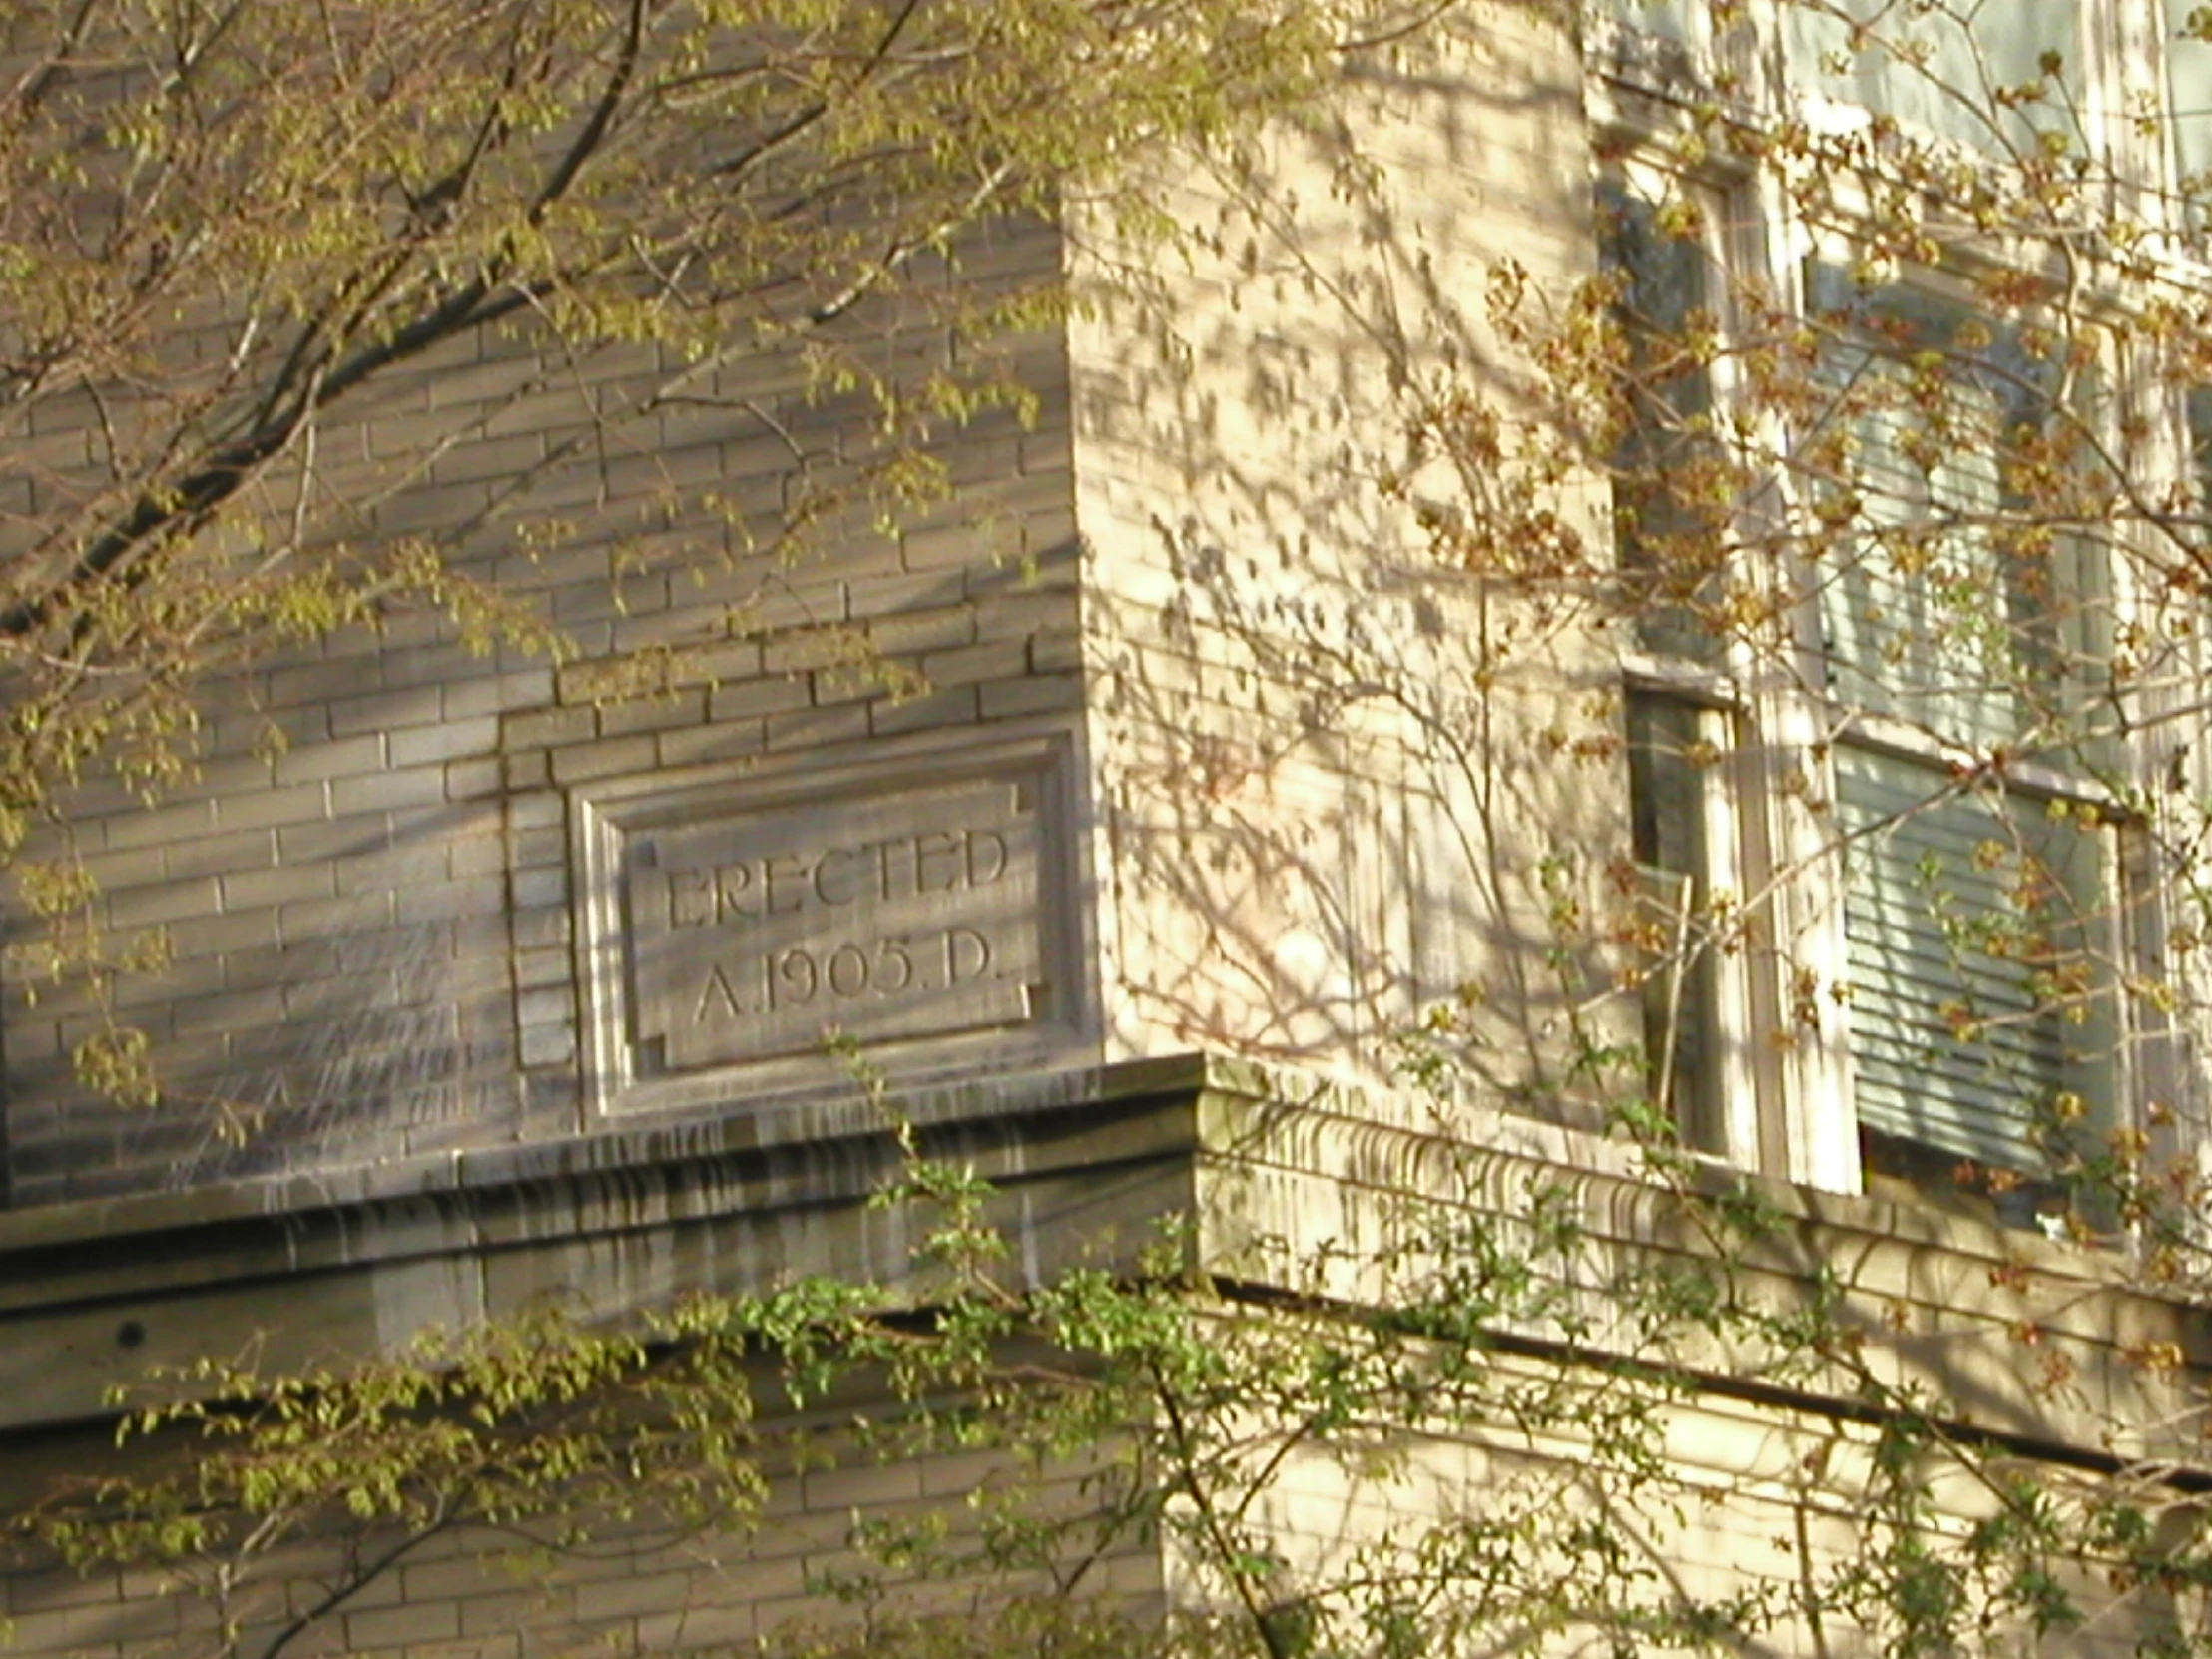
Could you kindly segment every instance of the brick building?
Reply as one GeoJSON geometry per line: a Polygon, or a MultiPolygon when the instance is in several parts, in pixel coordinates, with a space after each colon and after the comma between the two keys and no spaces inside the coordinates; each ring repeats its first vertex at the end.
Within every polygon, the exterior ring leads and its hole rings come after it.
{"type": "MultiPolygon", "coordinates": [[[[271,1364],[386,1348],[427,1325],[464,1326],[566,1298],[616,1316],[800,1272],[897,1275],[901,1243],[862,1208],[888,1156],[870,1105],[823,1042],[826,1026],[855,1039],[895,1100],[1000,1185],[1041,1274],[1110,1228],[1196,1211],[1223,1242],[1373,1238],[1395,1169],[1448,1142],[1495,1160],[1495,1191],[1529,1171],[1571,1171],[1604,1247],[1624,1254],[1673,1238],[1618,1142],[1606,1139],[1577,1047],[1634,1033],[1618,943],[1593,928],[1564,971],[1558,916],[1609,913],[1624,859],[1708,896],[1819,863],[1831,826],[1810,797],[1864,812],[1872,839],[1887,790],[1941,798],[1943,715],[1828,732],[1828,703],[1674,651],[1652,631],[1553,626],[1481,579],[1436,579],[1418,467],[1408,468],[1403,391],[1455,373],[1512,384],[1514,343],[1499,331],[1491,273],[1504,255],[1540,293],[1624,271],[1754,276],[1807,304],[1830,229],[1797,244],[1780,195],[1749,161],[1685,175],[1689,89],[1737,52],[1792,80],[1835,45],[1810,22],[1713,39],[1702,20],[1665,5],[1577,29],[1484,7],[1435,56],[1354,79],[1340,127],[1272,136],[1248,192],[1195,170],[1172,192],[1197,252],[1136,286],[1107,283],[1095,239],[1002,229],[969,270],[1015,276],[1065,269],[1098,302],[1013,347],[1035,420],[990,415],[945,438],[950,498],[890,529],[857,524],[792,560],[753,556],[727,539],[704,566],[635,559],[638,507],[667,489],[785,489],[794,450],[833,454],[850,406],[809,398],[795,363],[764,354],[718,371],[718,401],[654,415],[628,449],[576,459],[590,398],[658,384],[665,366],[609,352],[580,392],[510,337],[472,337],[378,381],[327,443],[377,496],[381,533],[479,520],[482,555],[584,646],[563,666],[406,620],[259,670],[215,702],[200,773],[148,808],[87,791],[74,830],[117,930],[162,926],[174,964],[124,987],[128,1015],[153,1035],[171,1100],[151,1113],[98,1099],[72,1077],[90,1009],[10,994],[0,1104],[0,1423],[22,1470],[46,1470],[102,1431],[103,1390],[150,1363],[262,1345],[271,1364]],[[1431,1008],[1456,1007],[1460,1103],[1441,1118],[1399,1071],[1397,1036],[1431,1008]],[[1652,203],[1685,193],[1713,205],[1711,246],[1632,247],[1652,203]],[[674,664],[652,692],[611,692],[606,665],[640,649],[674,664]],[[582,527],[543,557],[499,544],[532,515],[582,527]],[[1687,778],[1671,761],[1714,737],[1745,760],[1687,778]],[[1626,741],[1591,753],[1569,738],[1595,721],[1626,741]],[[785,430],[765,437],[737,405],[772,406],[785,430]]],[[[2100,1455],[2110,1418],[2148,1423],[2175,1404],[2118,1359],[2155,1341],[2205,1359],[2194,1324],[2097,1254],[2037,1237],[2032,1206],[1955,1198],[1926,1178],[1962,1157],[2024,1172],[2027,1119],[1991,1087],[1919,1069],[1914,1037],[1953,992],[1891,964],[1923,846],[1780,890],[1771,927],[1793,947],[1688,953],[1669,1034],[1686,1138],[1715,1163],[1761,1177],[1790,1249],[1761,1268],[1780,1293],[1837,1266],[1899,1375],[1972,1381],[1975,1419],[2059,1456],[2100,1455]],[[2063,1308],[2048,1334],[2091,1402],[2055,1403],[2016,1363],[2022,1262],[2063,1308]],[[1811,961],[1857,994],[1819,999],[1784,1048],[1783,962],[1811,961]]],[[[531,1655],[608,1639],[641,1651],[746,1639],[805,1605],[802,1562],[832,1548],[853,1505],[898,1504],[957,1484],[959,1471],[851,1470],[799,1487],[742,1571],[640,1553],[544,1588],[486,1581],[466,1559],[422,1561],[332,1622],[329,1645],[531,1655]]],[[[179,1600],[111,1575],[12,1579],[0,1598],[18,1650],[189,1651],[206,1634],[179,1600]]],[[[1715,1483],[1749,1480],[1791,1435],[1849,1409],[1718,1388],[1679,1443],[1715,1483]]],[[[2097,86],[2201,52],[2126,0],[2049,7],[2097,86]]],[[[2173,1033],[2134,1032],[2084,1090],[2101,1124],[2194,1098],[2173,1033]]],[[[1793,1513],[1778,1485],[1662,1544],[1684,1575],[1782,1572],[1755,1558],[1793,1513]]],[[[1610,544],[1613,501],[1592,475],[1547,498],[1591,545],[1610,544]]],[[[1939,108],[1867,71],[1856,94],[1881,112],[1969,143],[1939,108]]],[[[2071,1051],[2006,1050],[2031,1089],[2075,1086],[2071,1051]]],[[[2188,170],[2201,118],[2125,165],[2188,170]]],[[[1839,675],[1884,653],[1829,629],[1839,675]]],[[[2035,791],[2090,802],[2101,784],[2055,773],[2035,791]]],[[[1118,1564],[1133,1592],[1162,1582],[1157,1561],[1118,1564]]]]}

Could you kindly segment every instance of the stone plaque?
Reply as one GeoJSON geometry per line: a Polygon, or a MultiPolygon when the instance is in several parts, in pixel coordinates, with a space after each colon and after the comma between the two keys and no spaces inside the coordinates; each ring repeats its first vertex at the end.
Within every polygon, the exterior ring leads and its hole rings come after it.
{"type": "Polygon", "coordinates": [[[632,835],[624,872],[635,997],[633,1028],[640,1044],[658,1043],[664,1068],[682,1070],[820,1050],[829,1026],[867,1041],[1026,1021],[1044,966],[1038,912],[1038,820],[1020,784],[986,780],[970,786],[720,817],[632,835]]]}
{"type": "Polygon", "coordinates": [[[1060,743],[1030,741],[888,765],[693,780],[648,776],[578,792],[579,908],[590,1070],[602,1109],[626,1111],[729,1102],[739,1072],[749,1093],[816,1086],[838,1075],[826,1061],[831,1032],[887,1054],[916,1043],[958,1038],[997,1050],[1046,1049],[1074,1034],[1067,896],[1070,889],[1060,743]]]}

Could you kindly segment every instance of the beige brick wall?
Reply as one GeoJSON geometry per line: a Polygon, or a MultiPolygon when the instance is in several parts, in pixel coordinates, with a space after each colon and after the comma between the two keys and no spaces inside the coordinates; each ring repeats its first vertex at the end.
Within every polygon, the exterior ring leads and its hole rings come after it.
{"type": "MultiPolygon", "coordinates": [[[[1572,633],[1517,650],[1506,677],[1488,676],[1510,603],[1426,567],[1420,532],[1397,494],[1407,387],[1511,376],[1481,316],[1486,268],[1508,252],[1546,285],[1589,271],[1589,158],[1572,43],[1520,14],[1486,12],[1436,60],[1356,81],[1337,113],[1374,174],[1351,175],[1327,125],[1271,136],[1238,186],[1193,175],[1178,198],[1194,240],[1146,288],[1108,293],[1062,337],[1020,342],[1041,419],[989,418],[942,440],[954,499],[887,532],[855,517],[789,561],[747,547],[792,503],[797,468],[850,476],[854,408],[808,398],[795,362],[756,357],[691,384],[701,395],[602,430],[599,416],[639,407],[684,366],[612,355],[580,365],[474,339],[385,382],[325,438],[326,486],[357,506],[365,534],[438,533],[579,642],[577,663],[465,647],[451,627],[417,615],[257,671],[213,702],[203,769],[156,809],[88,791],[77,841],[116,929],[168,928],[176,966],[122,986],[125,1013],[153,1033],[173,1098],[153,1115],[109,1107],[70,1082],[68,1056],[93,1016],[66,996],[6,1000],[6,1202],[25,1205],[238,1175],[408,1159],[592,1129],[576,937],[573,791],[626,777],[899,755],[1015,730],[1077,736],[1080,941],[1106,987],[1095,1058],[1215,1046],[1371,1073],[1387,1067],[1391,1030],[1468,984],[1486,998],[1474,1058],[1509,1092],[1560,1063],[1578,989],[1543,978],[1554,904],[1600,909],[1603,857],[1627,844],[1623,780],[1560,754],[1546,734],[1585,721],[1615,677],[1609,653],[1572,633]],[[655,695],[605,696],[604,664],[637,649],[679,652],[655,695]],[[666,502],[710,490],[740,507],[729,522],[666,502]],[[527,553],[520,526],[565,520],[552,551],[527,553]]],[[[835,1471],[789,1482],[754,1539],[631,1536],[515,1580],[468,1538],[422,1547],[288,1651],[498,1655],[725,1647],[822,1611],[809,1576],[841,1562],[854,1511],[903,1511],[969,1490],[976,1469],[951,1462],[835,1471]]],[[[1698,1589],[1791,1577],[1854,1547],[1845,1500],[1792,1483],[1827,1426],[1731,1403],[1684,1408],[1669,1443],[1687,1506],[1640,1536],[1652,1560],[1698,1589]]],[[[821,1220],[780,1216],[662,1238],[590,1238],[446,1264],[320,1311],[378,1339],[595,1284],[633,1306],[768,1263],[821,1220]]],[[[47,1570],[0,1576],[15,1652],[134,1655],[214,1651],[211,1605],[178,1583],[47,1570]]],[[[1506,1475],[1560,1483],[1577,1448],[1430,1447],[1413,1497],[1296,1465],[1274,1523],[1309,1566],[1506,1475]]],[[[1964,1339],[1986,1346],[2013,1320],[1990,1265],[1937,1238],[1878,1247],[1852,1232],[1870,1326],[1897,1309],[1896,1376],[1940,1375],[1964,1339]]],[[[1407,1168],[1361,1109],[1321,1163],[1246,1171],[1247,1211],[1299,1246],[1382,1242],[1360,1181],[1384,1189],[1407,1168]]],[[[299,1606],[321,1563],[307,1550],[275,1562],[236,1614],[265,1640],[299,1606]]],[[[255,1329],[267,1293],[251,1284],[200,1300],[191,1340],[255,1329]]],[[[2030,1377],[1990,1373],[1986,1408],[2022,1429],[2046,1426],[2030,1377]]],[[[112,1309],[90,1302],[71,1365],[117,1367],[112,1309]]],[[[1167,1583],[1156,1560],[1133,1552],[1108,1564],[1104,1589],[1143,1598],[1167,1583]]],[[[1010,272],[1052,270],[1064,250],[1043,234],[999,251],[1010,272]]],[[[2105,1360],[2131,1335],[2086,1325],[2051,1340],[2105,1360]]],[[[1046,1196],[1073,1214],[1099,1184],[1079,1175],[1046,1196]]],[[[2117,1400],[2140,1419],[2169,1402],[2117,1400]]]]}
{"type": "MultiPolygon", "coordinates": [[[[1509,375],[1481,313],[1489,262],[1509,250],[1543,285],[1589,271],[1588,148],[1572,42],[1547,24],[1482,10],[1435,60],[1354,76],[1328,124],[1272,135],[1243,186],[1191,175],[1174,194],[1193,240],[1112,293],[1073,256],[1096,310],[1012,347],[1040,416],[987,415],[937,442],[953,498],[889,529],[849,512],[789,560],[758,549],[809,484],[851,482],[866,456],[854,400],[811,397],[797,357],[751,354],[708,369],[613,351],[579,361],[507,336],[461,340],[375,384],[321,436],[318,483],[348,534],[431,534],[579,647],[565,668],[507,645],[479,655],[438,618],[413,613],[224,685],[211,700],[203,770],[151,812],[113,791],[89,790],[74,827],[115,930],[169,929],[175,966],[123,985],[123,1015],[152,1034],[171,1098],[158,1114],[113,1108],[72,1083],[70,1055],[99,1022],[81,999],[6,995],[7,1202],[20,1205],[266,1172],[419,1157],[594,1128],[576,916],[575,794],[628,778],[849,762],[958,734],[1059,732],[1075,740],[1071,868],[1060,1059],[1137,1057],[1208,1044],[1377,1072],[1425,1005],[1476,985],[1485,999],[1472,1055],[1502,1089],[1558,1075],[1574,1002],[1603,989],[1603,963],[1570,989],[1545,976],[1552,857],[1587,915],[1606,902],[1594,872],[1627,841],[1621,780],[1546,748],[1612,681],[1608,655],[1573,636],[1517,652],[1505,677],[1486,676],[1509,603],[1432,569],[1409,508],[1384,482],[1404,466],[1406,389],[1509,375]],[[639,650],[661,668],[655,695],[609,700],[603,664],[639,650]]],[[[1061,241],[1041,229],[975,250],[970,280],[1012,281],[1058,269],[1061,241]]],[[[864,348],[887,365],[943,346],[885,323],[864,348]]],[[[978,1046],[962,1063],[1036,1064],[978,1046]]]]}
{"type": "MultiPolygon", "coordinates": [[[[852,1581],[871,1566],[852,1544],[858,1528],[938,1517],[948,1550],[978,1542],[978,1512],[968,1499],[975,1491],[1029,1483],[1002,1454],[977,1451],[893,1464],[823,1467],[778,1476],[752,1530],[733,1532],[600,1518],[589,1540],[567,1549],[501,1528],[464,1527],[428,1534],[392,1555],[401,1538],[383,1534],[281,1543],[221,1582],[210,1563],[83,1575],[21,1555],[0,1556],[0,1651],[36,1659],[260,1659],[295,1621],[303,1625],[280,1649],[285,1659],[384,1654],[420,1659],[567,1659],[571,1656],[761,1652],[757,1645],[850,1627],[862,1609],[830,1593],[831,1580],[852,1581]],[[363,1576],[344,1565],[350,1548],[390,1564],[363,1576]],[[340,1600],[332,1586],[358,1583],[340,1600]]],[[[1156,1611],[1163,1586],[1157,1550],[1129,1538],[1102,1553],[1080,1577],[1081,1593],[1140,1614],[1156,1611]]],[[[994,1599],[1040,1592],[1040,1583],[1009,1574],[998,1579],[892,1589],[883,1604],[905,1612],[971,1613],[986,1631],[994,1599]]],[[[1038,1503],[1064,1507],[1078,1499],[1075,1466],[1035,1489],[1038,1503]]]]}
{"type": "MultiPolygon", "coordinates": [[[[201,769],[151,812],[117,788],[88,787],[72,821],[76,853],[102,886],[101,917],[120,936],[166,927],[175,965],[121,985],[121,1016],[151,1034],[169,1098],[154,1114],[113,1107],[74,1084],[70,1055],[100,1021],[82,996],[5,989],[5,1198],[17,1206],[272,1171],[409,1158],[590,1128],[580,1071],[568,791],[613,776],[801,758],[860,759],[923,733],[1075,726],[1080,705],[1064,347],[1049,334],[1012,342],[1016,371],[1039,397],[1033,424],[996,412],[931,438],[953,496],[885,532],[854,512],[788,556],[748,549],[798,506],[801,480],[854,480],[868,457],[855,398],[811,396],[797,355],[747,354],[707,373],[632,350],[576,359],[490,334],[455,343],[376,382],[320,436],[317,481],[342,534],[425,533],[573,639],[581,655],[565,668],[513,646],[473,651],[450,622],[416,611],[210,689],[201,769]],[[601,665],[639,650],[674,653],[661,695],[610,699],[601,665]]],[[[1021,281],[1057,269],[1057,238],[1035,228],[978,245],[975,280],[1021,281]]],[[[865,351],[924,359],[945,342],[882,325],[865,351]]]]}
{"type": "MultiPolygon", "coordinates": [[[[1845,1606],[1838,1578],[1890,1543],[1868,1512],[1868,1430],[1710,1395],[1661,1412],[1662,1441],[1671,1459],[1664,1475],[1631,1481],[1593,1469],[1589,1443],[1571,1430],[1528,1436],[1503,1428],[1491,1436],[1408,1438],[1394,1470],[1349,1466],[1312,1449],[1293,1452],[1256,1512],[1285,1564],[1283,1588],[1341,1610],[1359,1608],[1393,1563],[1436,1591],[1425,1612],[1440,1631],[1455,1614],[1505,1648],[1565,1655],[1604,1651],[1623,1633],[1643,1652],[1675,1647],[1623,1620],[1607,1632],[1597,1611],[1666,1610],[1680,1599],[1741,1606],[1750,1637],[1718,1648],[1781,1659],[1868,1659],[1887,1650],[1877,1601],[1845,1606]],[[1470,1542],[1479,1561],[1484,1524],[1498,1529],[1485,1540],[1512,1563],[1493,1577],[1474,1570],[1436,1583],[1412,1562],[1414,1549],[1470,1542]],[[1619,1551],[1609,1572],[1601,1555],[1560,1548],[1577,1524],[1607,1535],[1619,1551]],[[1817,1624],[1804,1609],[1823,1605],[1817,1624]]],[[[2118,1601],[2108,1585],[2077,1575],[2067,1586],[2090,1616],[2084,1627],[2037,1639],[2021,1621],[1992,1620],[1979,1652],[2129,1655],[2166,1610],[2159,1596],[2118,1601]]],[[[1938,1559],[1964,1548],[1970,1525],[1995,1513],[1988,1487],[1964,1477],[1937,1484],[1941,1513],[1925,1542],[1938,1559]]],[[[1170,1593],[1195,1602],[1220,1593],[1188,1559],[1169,1565],[1170,1593]]],[[[1356,1622],[1342,1648],[1360,1650],[1356,1622]]],[[[1533,1394],[1547,1380],[1529,1375],[1533,1394]]]]}
{"type": "MultiPolygon", "coordinates": [[[[301,1613],[313,1615],[281,1651],[290,1659],[379,1654],[441,1659],[552,1659],[557,1656],[758,1652],[850,1624],[858,1614],[824,1591],[861,1566],[850,1544],[856,1525],[941,1516],[953,1547],[977,1535],[969,1493],[1007,1474],[997,1454],[979,1453],[779,1478],[757,1528],[746,1535],[612,1524],[579,1549],[528,1550],[500,1532],[463,1528],[419,1542],[337,1604],[323,1608],[335,1563],[326,1544],[294,1543],[269,1553],[222,1591],[204,1570],[75,1573],[14,1558],[0,1578],[0,1651],[30,1659],[256,1659],[301,1613]]],[[[1796,1659],[1855,1659],[1880,1647],[1848,1610],[1831,1605],[1817,1635],[1794,1607],[1881,1539],[1864,1510],[1869,1439],[1866,1429],[1714,1395],[1661,1412],[1669,1469],[1664,1478],[1606,1479],[1575,1432],[1400,1439],[1389,1467],[1365,1454],[1345,1463],[1310,1445],[1283,1457],[1244,1516],[1279,1558],[1283,1599],[1306,1594],[1340,1610],[1359,1608],[1400,1550],[1409,1552],[1461,1522],[1512,1525],[1512,1566],[1487,1583],[1472,1575],[1436,1585],[1426,1616],[1439,1620],[1483,1606],[1475,1631],[1523,1642],[1564,1610],[1634,1597],[1661,1607],[1676,1595],[1716,1601],[1746,1593],[1768,1597],[1751,1651],[1796,1659]],[[1550,1547],[1576,1520],[1610,1530],[1621,1544],[1620,1581],[1609,1586],[1550,1547]]],[[[1079,1589],[1142,1618],[1225,1605],[1222,1582],[1176,1545],[1124,1540],[1085,1570],[1079,1589]]],[[[999,1597],[1038,1586],[1009,1577],[892,1584],[882,1605],[894,1612],[931,1611],[970,1621],[972,1651],[990,1651],[999,1597]]],[[[2066,1653],[2123,1655],[2159,1609],[2125,1603],[2063,1640],[2066,1653]]],[[[1972,1520],[1989,1512],[1988,1490],[1958,1479],[1941,1483],[1937,1549],[1958,1545],[1972,1520]]],[[[1585,1652],[1593,1625],[1568,1614],[1539,1651],[1585,1652]]],[[[1531,1367],[1523,1382],[1536,1392],[1551,1384],[1531,1367]]],[[[2094,1609],[2107,1590],[2078,1584],[2094,1609]]],[[[1071,1467],[1062,1497],[1080,1503],[1071,1467]]]]}

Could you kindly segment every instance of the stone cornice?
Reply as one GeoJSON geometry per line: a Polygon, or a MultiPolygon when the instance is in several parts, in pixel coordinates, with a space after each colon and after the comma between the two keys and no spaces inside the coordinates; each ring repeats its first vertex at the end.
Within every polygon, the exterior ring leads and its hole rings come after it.
{"type": "MultiPolygon", "coordinates": [[[[391,1347],[413,1333],[558,1304],[594,1318],[621,1318],[693,1291],[744,1292],[815,1272],[895,1284],[908,1267],[908,1224],[865,1201],[896,1169],[880,1108],[859,1097],[701,1121],[632,1126],[554,1144],[0,1215],[0,1428],[95,1416],[105,1390],[155,1362],[251,1351],[277,1368],[391,1347]]],[[[1625,1261],[1710,1256],[1679,1193],[1641,1173],[1633,1147],[1487,1109],[1196,1054],[984,1080],[898,1095],[892,1105],[928,1133],[932,1152],[964,1159],[998,1188],[996,1216],[1032,1277],[1077,1261],[1127,1259],[1165,1214],[1196,1214],[1209,1261],[1259,1288],[1312,1292],[1310,1265],[1342,1249],[1327,1294],[1351,1304],[1374,1300],[1360,1258],[1388,1237],[1411,1193],[1510,1216],[1536,1184],[1564,1188],[1588,1231],[1583,1272],[1593,1292],[1625,1261]]],[[[1770,1306],[1799,1299],[1824,1271],[1842,1288],[1841,1316],[1862,1333],[1870,1371],[1956,1399],[1960,1422],[2091,1456],[2111,1452],[2110,1425],[2160,1423],[2180,1407],[2187,1378],[2212,1369],[2212,1333],[2203,1314],[2134,1287],[2124,1261],[1920,1205],[1752,1182],[1776,1225],[1741,1256],[1737,1284],[1770,1306]],[[2177,1380],[2130,1359],[2168,1343],[2190,1362],[2177,1380]],[[2048,1386],[2053,1355],[2068,1380],[2048,1386]]],[[[1747,1357],[1713,1344],[1675,1357],[1719,1385],[1763,1384],[1747,1357]]],[[[1842,1374],[1788,1385],[1802,1409],[1851,1391],[1842,1374]]],[[[2147,1436],[2120,1454],[2160,1450],[2147,1436]]]]}

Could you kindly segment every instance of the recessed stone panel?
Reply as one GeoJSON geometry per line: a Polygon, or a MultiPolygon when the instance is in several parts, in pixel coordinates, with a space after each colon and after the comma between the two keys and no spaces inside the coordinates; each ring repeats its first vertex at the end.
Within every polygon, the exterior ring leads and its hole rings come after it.
{"type": "Polygon", "coordinates": [[[665,1068],[682,1071],[820,1049],[826,1022],[862,1041],[1025,1022],[1044,972],[1037,875],[1039,858],[1037,802],[1019,783],[990,780],[960,789],[900,791],[774,812],[717,814],[698,823],[630,834],[624,868],[638,1041],[660,1044],[665,1068]]]}
{"type": "Polygon", "coordinates": [[[595,790],[577,802],[583,872],[580,921],[593,1037],[589,1058],[603,1109],[625,1111],[687,1104],[727,1094],[733,1073],[821,1074],[832,1039],[841,1035],[867,1049],[959,1038],[1029,1043],[1073,1022],[1063,771],[1046,743],[926,767],[916,764],[661,786],[648,779],[595,790]]]}

